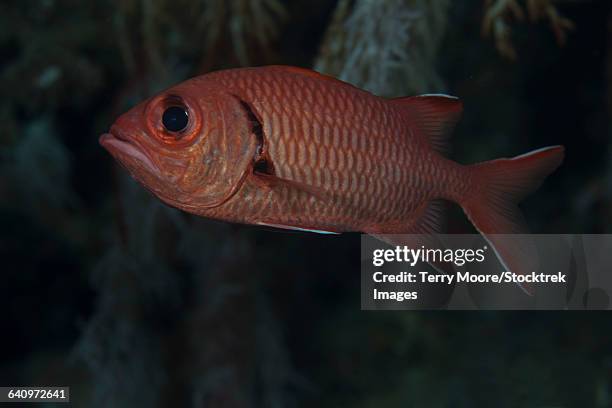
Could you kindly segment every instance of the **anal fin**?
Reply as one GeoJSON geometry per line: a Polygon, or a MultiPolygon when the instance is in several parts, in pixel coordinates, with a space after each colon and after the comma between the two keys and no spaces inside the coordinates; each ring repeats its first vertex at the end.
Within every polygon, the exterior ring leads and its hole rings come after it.
{"type": "Polygon", "coordinates": [[[406,233],[415,234],[424,234],[441,233],[444,222],[444,218],[443,214],[444,208],[444,201],[440,199],[432,200],[425,204],[417,220],[411,225],[406,233]]]}
{"type": "MultiPolygon", "coordinates": [[[[404,246],[417,249],[423,246],[426,248],[443,249],[444,247],[437,234],[441,232],[443,223],[444,200],[433,200],[424,204],[412,223],[406,226],[401,232],[390,234],[386,234],[383,232],[369,233],[374,237],[393,246],[404,246]]],[[[454,273],[454,268],[451,263],[439,262],[431,262],[430,265],[440,273],[450,274],[454,273]]]]}
{"type": "Polygon", "coordinates": [[[444,218],[443,214],[445,205],[443,199],[434,199],[423,204],[415,212],[413,221],[401,226],[396,225],[390,226],[381,226],[373,228],[365,232],[372,234],[372,235],[389,233],[389,231],[393,231],[392,234],[432,234],[441,232],[444,222],[444,218]]]}

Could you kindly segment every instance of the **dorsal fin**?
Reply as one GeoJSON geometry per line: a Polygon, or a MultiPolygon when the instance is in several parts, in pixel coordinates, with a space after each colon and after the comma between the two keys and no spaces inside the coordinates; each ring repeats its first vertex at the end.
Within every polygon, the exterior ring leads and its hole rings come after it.
{"type": "Polygon", "coordinates": [[[299,75],[301,75],[316,79],[335,81],[344,83],[344,82],[333,77],[310,69],[300,67],[284,65],[274,65],[269,67],[272,68],[299,75]]]}
{"type": "Polygon", "coordinates": [[[449,140],[451,133],[459,119],[462,112],[462,102],[456,97],[440,94],[427,94],[418,96],[396,98],[391,100],[390,102],[401,109],[405,110],[415,125],[428,139],[433,149],[441,153],[447,153],[449,149],[449,140]]]}

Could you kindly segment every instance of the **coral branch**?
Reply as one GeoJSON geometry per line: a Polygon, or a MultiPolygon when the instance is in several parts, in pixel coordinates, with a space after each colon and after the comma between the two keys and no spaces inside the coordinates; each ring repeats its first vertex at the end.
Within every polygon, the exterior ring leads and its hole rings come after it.
{"type": "MultiPolygon", "coordinates": [[[[485,0],[485,11],[482,23],[482,36],[487,36],[492,35],[499,53],[504,57],[512,60],[516,59],[517,55],[511,39],[511,24],[514,22],[522,22],[525,18],[525,12],[517,0],[485,0]]],[[[526,0],[526,13],[532,23],[545,19],[549,22],[558,44],[561,46],[565,44],[568,31],[574,29],[574,23],[560,14],[551,0],[526,0]]]]}

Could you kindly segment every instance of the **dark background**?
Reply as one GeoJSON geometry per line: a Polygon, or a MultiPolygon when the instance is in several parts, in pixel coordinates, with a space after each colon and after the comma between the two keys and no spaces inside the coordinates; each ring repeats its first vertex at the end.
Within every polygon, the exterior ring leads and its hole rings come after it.
{"type": "MultiPolygon", "coordinates": [[[[304,406],[535,407],[612,407],[612,326],[608,312],[366,312],[360,310],[359,235],[326,236],[272,232],[197,218],[164,206],[128,177],[96,142],[117,116],[137,102],[174,83],[211,70],[248,65],[285,64],[317,68],[385,96],[445,92],[461,97],[465,112],[453,138],[453,157],[463,164],[518,154],[547,145],[564,144],[567,160],[522,207],[532,231],[543,233],[609,233],[612,219],[612,3],[608,1],[538,1],[543,10],[554,10],[575,24],[561,47],[547,14],[531,22],[526,1],[517,1],[526,17],[521,21],[505,11],[496,20],[510,31],[506,40],[482,33],[483,18],[497,2],[396,0],[374,2],[318,0],[103,1],[34,0],[4,1],[0,7],[0,299],[0,385],[70,385],[74,406],[239,406],[278,407],[304,406]],[[376,53],[391,46],[389,61],[376,53]],[[515,49],[514,59],[504,50],[504,41],[515,49]],[[358,54],[363,44],[372,53],[358,54]]],[[[459,209],[451,209],[447,225],[451,232],[473,232],[459,209]]]]}

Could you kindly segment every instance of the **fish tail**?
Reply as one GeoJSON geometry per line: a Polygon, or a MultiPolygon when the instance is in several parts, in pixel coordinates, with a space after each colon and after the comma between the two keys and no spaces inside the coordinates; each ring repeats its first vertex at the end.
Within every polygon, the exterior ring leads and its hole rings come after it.
{"type": "MultiPolygon", "coordinates": [[[[527,234],[527,230],[521,213],[517,205],[523,198],[538,188],[546,177],[560,165],[564,156],[564,146],[553,146],[540,149],[509,159],[498,159],[473,165],[468,167],[473,179],[473,187],[460,204],[471,222],[493,247],[498,257],[507,270],[519,274],[531,273],[537,266],[537,252],[532,239],[525,235],[521,236],[508,234],[527,234]]],[[[532,287],[521,286],[525,291],[532,294],[532,287]]]]}

